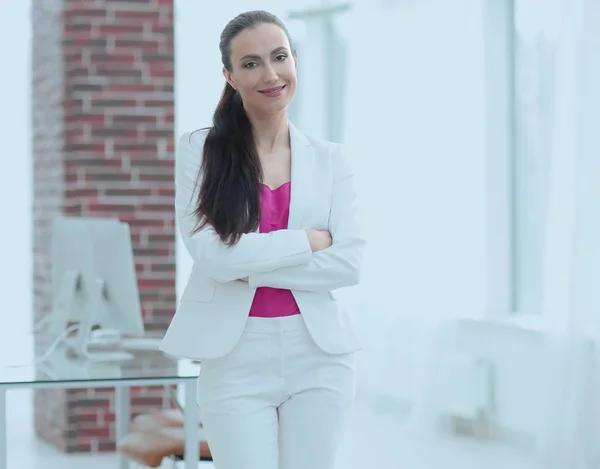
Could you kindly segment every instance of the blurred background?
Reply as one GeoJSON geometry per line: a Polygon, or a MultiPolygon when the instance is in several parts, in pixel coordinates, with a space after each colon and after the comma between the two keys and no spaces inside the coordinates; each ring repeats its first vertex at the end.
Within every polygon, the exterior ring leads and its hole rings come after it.
{"type": "MultiPolygon", "coordinates": [[[[0,174],[2,329],[2,355],[27,359],[16,338],[27,333],[45,308],[48,220],[57,213],[90,216],[117,216],[132,226],[132,236],[159,223],[161,233],[136,252],[136,262],[162,265],[159,276],[150,266],[137,277],[149,331],[164,331],[176,298],[151,303],[149,290],[174,289],[178,296],[192,264],[175,233],[172,209],[172,168],[175,137],[209,124],[223,85],[217,39],[224,25],[242,10],[265,9],[277,14],[289,27],[299,54],[299,90],[290,113],[293,122],[308,133],[345,143],[359,176],[369,248],[362,285],[344,292],[343,299],[355,312],[365,345],[360,357],[357,409],[343,451],[343,468],[525,468],[590,469],[600,467],[599,355],[600,199],[600,3],[596,0],[252,0],[209,3],[190,0],[24,0],[1,4],[0,49],[3,57],[1,126],[4,169],[0,174]]],[[[34,417],[45,404],[30,391],[8,392],[8,448],[20,448],[8,467],[113,467],[115,455],[98,450],[102,442],[74,449],[51,432],[34,417]]]]}

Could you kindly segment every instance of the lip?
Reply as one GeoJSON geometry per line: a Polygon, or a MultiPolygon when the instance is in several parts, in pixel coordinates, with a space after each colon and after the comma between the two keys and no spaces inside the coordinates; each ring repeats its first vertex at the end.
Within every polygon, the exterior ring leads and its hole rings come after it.
{"type": "Polygon", "coordinates": [[[260,90],[258,92],[266,94],[275,93],[282,90],[287,86],[285,85],[280,85],[282,86],[273,87],[268,89],[260,90]]]}

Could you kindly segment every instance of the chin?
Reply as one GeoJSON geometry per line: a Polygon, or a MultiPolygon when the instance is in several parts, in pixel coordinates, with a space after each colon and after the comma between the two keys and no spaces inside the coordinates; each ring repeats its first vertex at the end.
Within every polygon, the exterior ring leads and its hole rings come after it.
{"type": "Polygon", "coordinates": [[[273,103],[272,105],[268,106],[263,106],[261,110],[263,112],[269,114],[282,112],[282,111],[286,110],[289,104],[289,100],[285,102],[279,103],[273,103]]]}

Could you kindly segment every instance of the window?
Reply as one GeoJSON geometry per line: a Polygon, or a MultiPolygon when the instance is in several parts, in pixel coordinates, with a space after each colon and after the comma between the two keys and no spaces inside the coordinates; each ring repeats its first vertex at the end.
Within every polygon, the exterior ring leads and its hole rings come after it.
{"type": "Polygon", "coordinates": [[[513,31],[514,89],[514,125],[512,161],[512,248],[513,252],[512,273],[512,309],[519,313],[540,313],[544,239],[547,211],[549,164],[552,140],[555,36],[556,2],[544,0],[513,0],[513,31]]]}

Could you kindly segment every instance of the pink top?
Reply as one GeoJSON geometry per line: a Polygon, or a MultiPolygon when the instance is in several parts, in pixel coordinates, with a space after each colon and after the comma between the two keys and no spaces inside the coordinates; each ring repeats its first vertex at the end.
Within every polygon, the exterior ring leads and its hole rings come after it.
{"type": "MultiPolygon", "coordinates": [[[[273,190],[266,185],[261,185],[261,208],[260,233],[266,233],[277,230],[287,229],[288,224],[290,197],[290,181],[273,190]]],[[[249,316],[269,318],[289,316],[299,314],[300,310],[290,290],[265,287],[259,287],[256,291],[250,310],[249,316]]]]}

